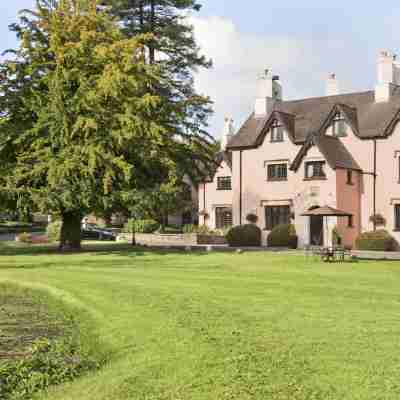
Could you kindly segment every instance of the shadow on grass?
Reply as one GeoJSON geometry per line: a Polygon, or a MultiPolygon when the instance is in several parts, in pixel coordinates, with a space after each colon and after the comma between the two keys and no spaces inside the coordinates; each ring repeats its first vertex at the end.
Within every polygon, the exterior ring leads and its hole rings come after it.
{"type": "MultiPolygon", "coordinates": [[[[134,246],[124,243],[102,243],[96,242],[94,243],[84,242],[82,246],[82,250],[78,252],[60,252],[56,244],[46,245],[32,245],[10,242],[0,242],[0,261],[2,256],[59,256],[62,258],[68,256],[68,263],[74,265],[73,261],[74,257],[84,256],[86,254],[94,254],[100,256],[107,256],[111,255],[115,256],[136,258],[137,257],[153,255],[161,256],[172,255],[205,255],[209,253],[201,249],[197,249],[194,251],[188,252],[183,249],[155,249],[144,247],[134,246]]],[[[41,261],[34,265],[26,266],[26,268],[33,268],[51,266],[55,266],[55,262],[46,262],[41,261]]],[[[85,259],[85,264],[89,261],[85,259]]],[[[4,268],[13,268],[8,266],[4,268]]]]}

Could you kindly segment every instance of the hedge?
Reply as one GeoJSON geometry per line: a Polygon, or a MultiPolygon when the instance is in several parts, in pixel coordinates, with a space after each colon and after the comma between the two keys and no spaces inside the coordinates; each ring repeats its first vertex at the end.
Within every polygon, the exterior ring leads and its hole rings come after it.
{"type": "Polygon", "coordinates": [[[245,224],[247,225],[238,226],[231,228],[226,235],[226,239],[230,247],[239,247],[243,246],[254,247],[261,246],[261,230],[256,226],[252,224],[245,224]]]}
{"type": "Polygon", "coordinates": [[[60,220],[56,220],[56,221],[49,223],[46,231],[48,239],[51,242],[56,242],[60,240],[61,233],[62,221],[60,220]]]}
{"type": "Polygon", "coordinates": [[[139,220],[131,219],[125,224],[124,228],[124,232],[129,233],[153,233],[159,229],[160,228],[160,224],[156,221],[151,219],[139,220]]]}
{"type": "Polygon", "coordinates": [[[294,225],[290,224],[282,224],[274,227],[268,236],[267,241],[269,247],[282,247],[297,248],[298,243],[298,239],[294,225]]]}
{"type": "Polygon", "coordinates": [[[378,231],[367,232],[361,233],[356,240],[356,249],[361,250],[384,251],[394,251],[396,248],[396,242],[394,238],[385,230],[376,230],[378,231]]]}

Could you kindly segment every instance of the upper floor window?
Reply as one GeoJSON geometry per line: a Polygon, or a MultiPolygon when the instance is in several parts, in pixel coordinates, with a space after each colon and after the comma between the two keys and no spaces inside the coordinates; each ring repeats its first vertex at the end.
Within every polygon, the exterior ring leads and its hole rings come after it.
{"type": "Polygon", "coordinates": [[[309,162],[305,162],[305,179],[322,179],[326,178],[325,171],[324,173],[325,162],[323,161],[313,161],[309,162]]]}
{"type": "Polygon", "coordinates": [[[336,113],[333,119],[332,130],[332,132],[333,136],[337,137],[341,137],[346,136],[346,122],[344,117],[342,113],[336,113]]]}
{"type": "Polygon", "coordinates": [[[283,128],[279,121],[278,120],[274,120],[271,129],[271,142],[282,142],[284,141],[284,137],[283,128]]]}
{"type": "Polygon", "coordinates": [[[269,164],[268,167],[267,173],[268,177],[268,181],[280,181],[287,180],[287,164],[269,164]]]}
{"type": "Polygon", "coordinates": [[[231,182],[231,177],[229,176],[227,177],[218,177],[217,182],[217,189],[220,190],[230,190],[232,189],[231,182]]]}
{"type": "Polygon", "coordinates": [[[347,184],[349,185],[353,185],[353,175],[352,170],[347,170],[347,184]]]}

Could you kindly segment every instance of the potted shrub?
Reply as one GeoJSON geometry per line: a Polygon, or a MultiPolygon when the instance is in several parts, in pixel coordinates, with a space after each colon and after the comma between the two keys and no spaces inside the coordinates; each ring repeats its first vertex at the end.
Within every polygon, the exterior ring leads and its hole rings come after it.
{"type": "Polygon", "coordinates": [[[274,227],[268,236],[267,241],[269,247],[286,247],[296,249],[298,245],[298,239],[294,225],[290,224],[282,224],[274,227]]]}
{"type": "Polygon", "coordinates": [[[374,215],[371,215],[370,220],[370,222],[375,224],[375,226],[386,226],[386,219],[380,214],[378,213],[374,215]]]}
{"type": "Polygon", "coordinates": [[[397,243],[394,238],[385,230],[376,230],[378,231],[367,232],[361,233],[356,240],[356,248],[359,250],[384,251],[395,251],[397,243]]]}
{"type": "Polygon", "coordinates": [[[247,221],[252,224],[256,224],[258,220],[258,216],[257,215],[253,213],[249,213],[246,217],[246,221],[247,221]]]}
{"type": "Polygon", "coordinates": [[[240,247],[244,246],[249,247],[257,247],[261,246],[261,231],[258,227],[253,224],[245,224],[247,225],[238,226],[231,228],[226,235],[226,239],[230,247],[240,247]]]}

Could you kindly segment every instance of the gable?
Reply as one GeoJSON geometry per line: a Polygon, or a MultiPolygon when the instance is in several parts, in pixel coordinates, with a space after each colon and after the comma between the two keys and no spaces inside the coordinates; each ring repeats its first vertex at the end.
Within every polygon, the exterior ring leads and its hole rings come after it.
{"type": "Polygon", "coordinates": [[[300,150],[290,168],[293,172],[298,170],[303,160],[308,154],[313,147],[316,147],[323,156],[331,168],[334,169],[341,168],[355,170],[361,170],[361,168],[341,141],[335,137],[324,135],[317,135],[315,134],[310,136],[300,150]]]}

